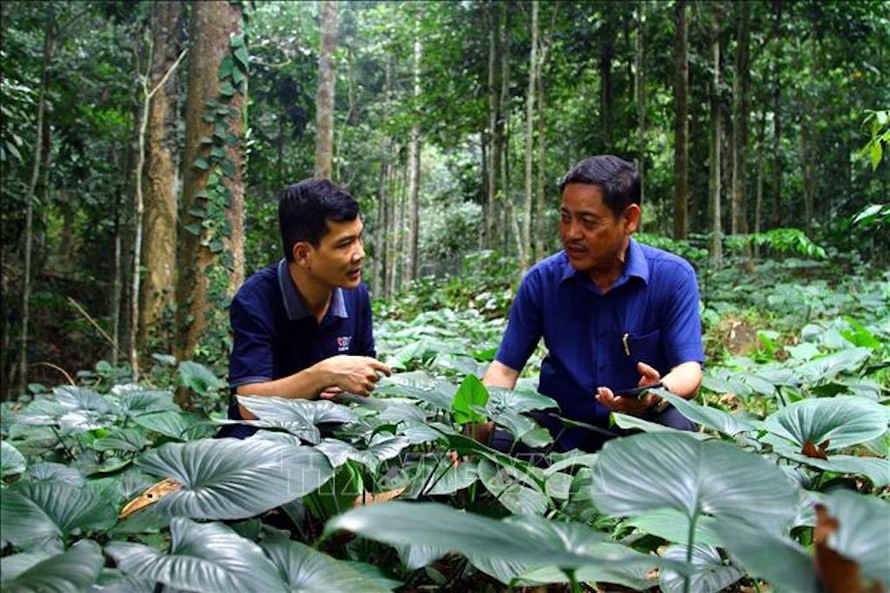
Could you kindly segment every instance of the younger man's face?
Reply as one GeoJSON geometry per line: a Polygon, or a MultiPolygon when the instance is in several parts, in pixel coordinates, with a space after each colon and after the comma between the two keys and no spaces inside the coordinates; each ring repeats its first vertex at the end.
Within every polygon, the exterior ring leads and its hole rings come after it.
{"type": "Polygon", "coordinates": [[[361,281],[361,273],[365,253],[362,240],[363,224],[359,216],[353,220],[340,222],[327,221],[328,233],[323,236],[318,247],[311,247],[309,251],[309,273],[318,281],[331,287],[354,288],[358,286],[361,281]]]}

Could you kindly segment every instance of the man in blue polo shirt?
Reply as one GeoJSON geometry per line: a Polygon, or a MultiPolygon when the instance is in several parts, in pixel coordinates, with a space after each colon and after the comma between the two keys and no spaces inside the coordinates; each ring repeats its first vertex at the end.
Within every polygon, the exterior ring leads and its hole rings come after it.
{"type": "Polygon", "coordinates": [[[701,382],[703,357],[697,283],[693,268],[683,258],[636,242],[630,237],[638,228],[641,216],[639,174],[631,164],[614,156],[596,156],[581,161],[562,179],[559,233],[564,250],[536,264],[523,279],[510,312],[509,323],[496,356],[483,379],[484,384],[514,389],[519,374],[542,337],[548,351],[540,373],[539,391],[559,402],[561,416],[601,428],[599,432],[577,427],[568,428],[549,415],[539,419],[557,439],[556,449],[597,450],[617,429],[608,428],[609,413],[614,411],[639,416],[651,421],[691,431],[693,425],[652,391],[639,398],[616,396],[615,392],[662,382],[665,388],[684,398],[693,398],[701,382]]]}
{"type": "MultiPolygon", "coordinates": [[[[236,294],[231,305],[230,316],[234,338],[229,370],[230,387],[235,394],[309,399],[331,397],[342,390],[365,396],[372,391],[381,374],[389,375],[392,371],[375,357],[370,301],[367,288],[360,280],[364,253],[358,204],[346,190],[324,179],[309,179],[290,186],[282,192],[279,204],[279,222],[285,258],[251,276],[236,294]]],[[[220,436],[246,437],[256,430],[243,425],[231,425],[220,436]]],[[[255,418],[242,406],[234,404],[229,409],[229,417],[236,420],[255,418]]]]}

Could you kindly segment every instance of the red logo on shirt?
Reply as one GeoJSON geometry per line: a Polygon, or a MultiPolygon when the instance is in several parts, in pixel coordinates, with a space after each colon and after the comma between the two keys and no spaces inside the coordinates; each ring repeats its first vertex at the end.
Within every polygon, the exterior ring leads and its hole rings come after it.
{"type": "Polygon", "coordinates": [[[338,347],[338,351],[341,352],[347,351],[351,342],[351,336],[341,336],[336,339],[338,347]]]}

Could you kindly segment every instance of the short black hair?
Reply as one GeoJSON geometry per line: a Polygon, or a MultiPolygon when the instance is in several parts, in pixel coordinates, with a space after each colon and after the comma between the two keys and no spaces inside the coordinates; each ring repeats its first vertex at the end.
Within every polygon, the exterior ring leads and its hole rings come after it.
{"type": "Polygon", "coordinates": [[[316,247],[320,245],[322,238],[329,232],[327,221],[341,222],[355,220],[359,213],[359,206],[355,199],[343,188],[326,179],[310,178],[289,186],[280,193],[278,210],[280,231],[285,257],[289,261],[293,261],[293,247],[298,242],[305,241],[316,247]]]}
{"type": "Polygon", "coordinates": [[[614,155],[600,155],[587,158],[575,164],[563,178],[560,183],[560,193],[564,191],[566,185],[574,183],[597,186],[602,190],[604,203],[613,213],[616,217],[620,216],[626,207],[631,204],[640,204],[641,196],[641,185],[640,176],[633,164],[614,155]]]}

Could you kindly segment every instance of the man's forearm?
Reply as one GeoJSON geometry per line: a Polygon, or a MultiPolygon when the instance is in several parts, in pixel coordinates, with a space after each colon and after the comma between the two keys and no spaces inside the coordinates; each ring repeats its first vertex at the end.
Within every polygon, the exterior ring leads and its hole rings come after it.
{"type": "MultiPolygon", "coordinates": [[[[236,394],[245,396],[278,397],[304,399],[316,399],[319,393],[329,386],[323,372],[315,365],[291,375],[271,381],[241,385],[236,388],[236,394]]],[[[246,408],[239,404],[239,410],[243,419],[256,419],[246,408]]]]}

